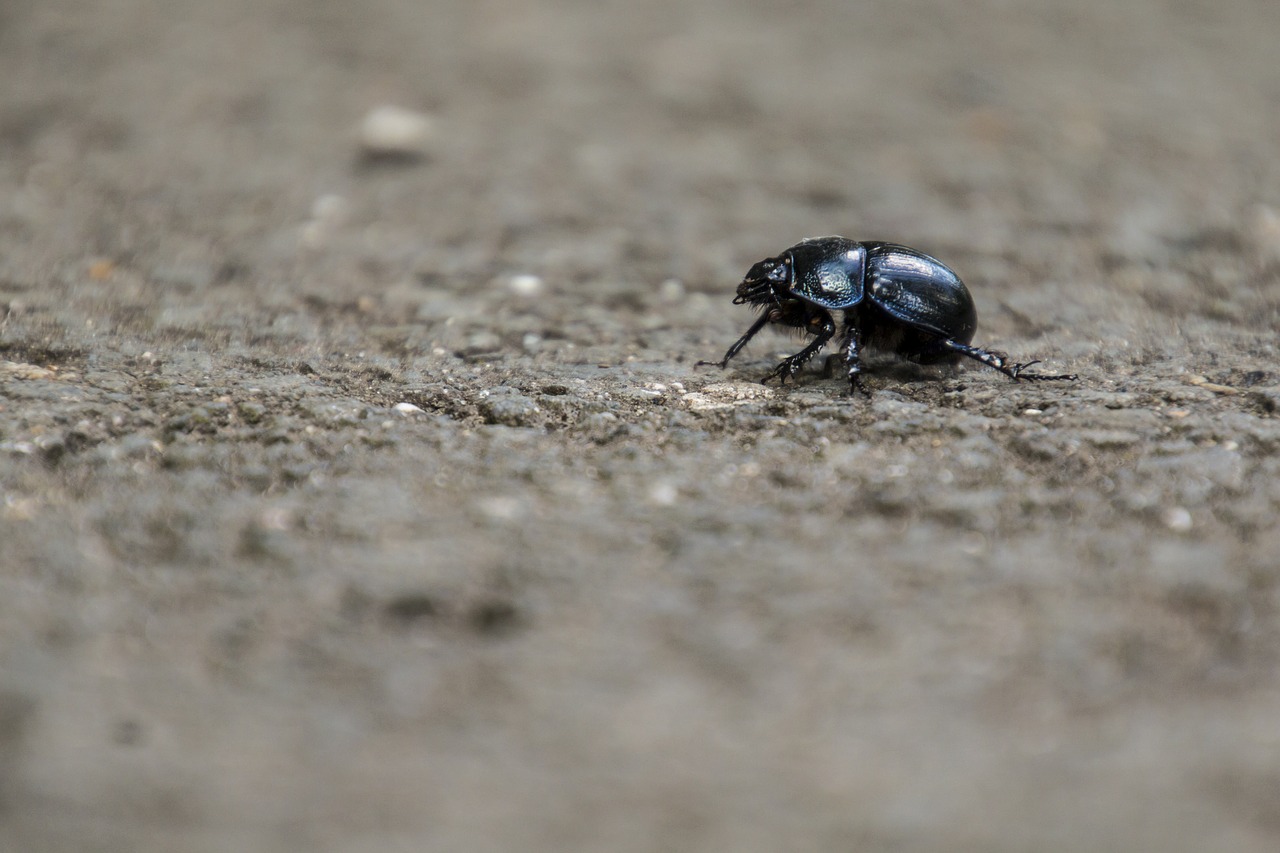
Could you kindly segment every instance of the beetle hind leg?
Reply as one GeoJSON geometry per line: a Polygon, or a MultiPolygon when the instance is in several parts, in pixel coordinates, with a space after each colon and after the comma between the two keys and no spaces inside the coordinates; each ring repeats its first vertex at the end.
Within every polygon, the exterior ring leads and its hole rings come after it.
{"type": "Polygon", "coordinates": [[[997,370],[1015,381],[1074,381],[1078,379],[1077,374],[1051,374],[1031,372],[1027,369],[1040,363],[1037,359],[1024,363],[1011,362],[1006,353],[974,347],[948,339],[939,342],[941,346],[952,352],[971,358],[997,370]]]}

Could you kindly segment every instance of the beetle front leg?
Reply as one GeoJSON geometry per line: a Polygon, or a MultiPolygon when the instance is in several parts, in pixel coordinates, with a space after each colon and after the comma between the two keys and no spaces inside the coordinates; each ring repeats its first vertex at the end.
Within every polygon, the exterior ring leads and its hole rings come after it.
{"type": "Polygon", "coordinates": [[[795,375],[804,364],[820,351],[835,333],[835,324],[830,315],[826,315],[817,320],[816,338],[799,352],[783,360],[772,372],[762,379],[762,383],[767,384],[772,378],[778,378],[783,385],[788,378],[795,375]]]}
{"type": "Polygon", "coordinates": [[[945,348],[978,361],[997,370],[1016,381],[1074,381],[1078,379],[1077,374],[1047,374],[1030,372],[1026,370],[1040,361],[1036,360],[1025,363],[1010,363],[1005,353],[977,348],[950,340],[944,340],[940,343],[945,348]]]}
{"type": "Polygon", "coordinates": [[[743,347],[771,320],[767,311],[759,317],[753,324],[727,351],[723,359],[719,362],[698,361],[695,366],[717,366],[722,369],[726,368],[729,361],[738,354],[743,347]]]}

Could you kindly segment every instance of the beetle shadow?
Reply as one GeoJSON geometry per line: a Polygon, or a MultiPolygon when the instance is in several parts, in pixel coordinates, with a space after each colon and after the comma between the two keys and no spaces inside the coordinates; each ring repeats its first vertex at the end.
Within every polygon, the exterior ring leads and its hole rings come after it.
{"type": "MultiPolygon", "coordinates": [[[[900,384],[917,384],[937,382],[955,377],[960,374],[955,364],[938,364],[926,365],[888,355],[862,357],[862,375],[864,379],[877,380],[886,380],[900,384]]],[[[845,374],[845,358],[839,354],[829,354],[824,361],[819,375],[824,379],[842,378],[845,374]]]]}

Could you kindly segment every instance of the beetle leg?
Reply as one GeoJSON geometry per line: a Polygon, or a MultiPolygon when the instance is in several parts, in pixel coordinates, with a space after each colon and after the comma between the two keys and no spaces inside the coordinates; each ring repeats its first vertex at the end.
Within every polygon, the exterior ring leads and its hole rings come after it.
{"type": "Polygon", "coordinates": [[[725,369],[729,361],[738,354],[741,349],[770,321],[769,312],[764,312],[751,326],[729,349],[722,360],[718,362],[699,361],[695,366],[713,365],[725,369]]]}
{"type": "Polygon", "coordinates": [[[783,385],[789,378],[799,371],[800,367],[807,362],[820,351],[835,333],[835,323],[829,315],[822,317],[815,333],[816,337],[804,349],[780,362],[774,370],[763,379],[761,383],[765,383],[774,378],[778,378],[783,385]]]}
{"type": "Polygon", "coordinates": [[[850,323],[846,332],[845,355],[847,370],[847,374],[850,384],[850,393],[860,392],[865,396],[870,396],[870,392],[866,389],[861,380],[862,367],[860,360],[860,352],[862,344],[861,330],[855,325],[850,323]]]}
{"type": "Polygon", "coordinates": [[[944,340],[939,343],[947,349],[976,360],[999,371],[1014,380],[1039,381],[1074,381],[1078,378],[1076,374],[1047,374],[1030,372],[1026,369],[1040,362],[1036,360],[1025,363],[1010,363],[1006,354],[999,352],[973,347],[950,340],[944,340]]]}

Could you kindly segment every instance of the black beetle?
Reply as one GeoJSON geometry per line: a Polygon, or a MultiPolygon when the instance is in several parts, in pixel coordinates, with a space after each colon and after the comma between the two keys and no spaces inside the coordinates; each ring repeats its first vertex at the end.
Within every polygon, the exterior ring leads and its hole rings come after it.
{"type": "Polygon", "coordinates": [[[763,381],[776,378],[785,383],[838,332],[835,312],[843,312],[841,333],[851,390],[862,390],[860,354],[864,346],[891,352],[922,364],[953,363],[965,355],[1018,380],[1076,380],[1076,375],[1031,373],[1026,369],[1039,362],[1011,363],[1005,353],[969,346],[976,329],[976,311],[971,295],[957,274],[936,259],[906,246],[883,242],[860,242],[836,236],[806,239],[782,253],[753,265],[738,288],[734,304],[750,304],[762,310],[761,316],[728,350],[721,362],[698,362],[723,367],[766,325],[772,323],[800,329],[815,337],[799,352],[783,360],[763,381]]]}

